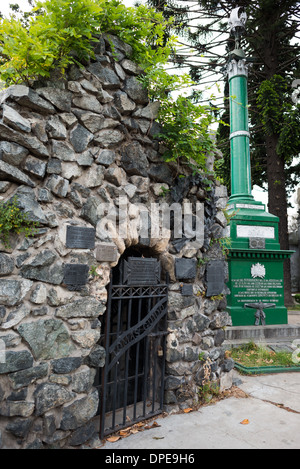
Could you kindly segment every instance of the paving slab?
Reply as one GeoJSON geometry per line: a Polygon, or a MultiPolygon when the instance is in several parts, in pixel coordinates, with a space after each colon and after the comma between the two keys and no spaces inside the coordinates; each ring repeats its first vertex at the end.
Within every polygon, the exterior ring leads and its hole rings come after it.
{"type": "MultiPolygon", "coordinates": [[[[255,376],[242,376],[239,388],[252,397],[263,400],[282,405],[287,408],[291,409],[295,412],[300,412],[300,372],[292,372],[290,373],[275,374],[255,376]]],[[[300,439],[300,426],[299,428],[299,441],[300,439]]]]}

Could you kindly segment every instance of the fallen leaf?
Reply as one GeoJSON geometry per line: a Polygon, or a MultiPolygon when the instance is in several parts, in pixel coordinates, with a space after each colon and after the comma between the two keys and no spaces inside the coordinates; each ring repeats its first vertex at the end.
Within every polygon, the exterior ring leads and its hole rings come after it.
{"type": "Polygon", "coordinates": [[[109,437],[108,436],[107,441],[111,442],[115,442],[119,440],[120,438],[120,436],[111,436],[113,437],[109,437]]]}
{"type": "Polygon", "coordinates": [[[188,413],[192,411],[194,409],[190,408],[186,408],[182,411],[185,413],[188,413]]]}
{"type": "Polygon", "coordinates": [[[163,439],[165,438],[163,437],[152,437],[152,439],[158,440],[163,439]]]}
{"type": "Polygon", "coordinates": [[[249,420],[247,419],[245,419],[239,423],[243,424],[241,425],[245,425],[249,424],[249,420]]]}
{"type": "Polygon", "coordinates": [[[129,436],[130,435],[130,431],[128,430],[120,430],[119,435],[123,437],[129,436]]]}
{"type": "Polygon", "coordinates": [[[157,427],[161,427],[160,426],[155,420],[152,424],[151,428],[157,427]]]}
{"type": "Polygon", "coordinates": [[[147,430],[157,427],[160,427],[160,425],[155,421],[151,424],[153,425],[146,425],[145,424],[144,429],[147,430]]]}

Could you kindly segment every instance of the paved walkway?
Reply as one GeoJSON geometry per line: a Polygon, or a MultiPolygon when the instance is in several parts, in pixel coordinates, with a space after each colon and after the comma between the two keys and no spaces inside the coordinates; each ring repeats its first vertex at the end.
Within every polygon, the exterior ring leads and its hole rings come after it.
{"type": "MultiPolygon", "coordinates": [[[[145,449],[152,450],[165,450],[230,449],[300,449],[300,372],[279,373],[275,374],[254,376],[244,376],[234,371],[234,386],[230,392],[230,397],[192,412],[175,414],[159,417],[148,423],[149,428],[122,438],[115,442],[95,443],[96,449],[109,450],[129,450],[145,449]]],[[[300,312],[289,312],[289,324],[300,324],[300,312]]]]}
{"type": "Polygon", "coordinates": [[[151,449],[157,450],[204,449],[300,449],[300,372],[255,376],[242,376],[235,372],[235,381],[238,386],[235,390],[238,397],[234,396],[205,407],[193,412],[169,415],[164,418],[156,418],[155,422],[159,425],[121,439],[113,443],[109,442],[98,448],[110,450],[151,449]],[[249,423],[242,424],[243,420],[249,423]]]}
{"type": "Polygon", "coordinates": [[[288,323],[294,325],[300,324],[300,311],[290,311],[288,314],[288,323]]]}

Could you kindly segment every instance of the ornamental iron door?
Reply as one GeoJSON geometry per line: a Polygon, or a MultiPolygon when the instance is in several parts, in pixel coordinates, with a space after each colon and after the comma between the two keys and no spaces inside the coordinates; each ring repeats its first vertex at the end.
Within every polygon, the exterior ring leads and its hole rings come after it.
{"type": "Polygon", "coordinates": [[[100,390],[100,434],[101,440],[107,435],[125,428],[145,419],[161,413],[163,409],[166,340],[167,330],[167,318],[168,284],[160,284],[160,263],[156,259],[148,258],[128,258],[128,260],[122,260],[116,269],[109,285],[107,310],[105,316],[104,333],[101,341],[106,351],[106,360],[105,365],[100,372],[99,386],[100,390]]]}

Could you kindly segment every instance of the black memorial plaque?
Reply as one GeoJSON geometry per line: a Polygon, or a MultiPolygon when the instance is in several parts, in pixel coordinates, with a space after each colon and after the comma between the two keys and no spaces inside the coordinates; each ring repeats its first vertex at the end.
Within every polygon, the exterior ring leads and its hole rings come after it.
{"type": "Polygon", "coordinates": [[[182,258],[180,258],[175,260],[175,275],[178,280],[194,280],[196,276],[196,266],[197,262],[196,259],[182,258]]]}
{"type": "Polygon", "coordinates": [[[85,264],[66,264],[64,271],[64,282],[67,286],[68,290],[73,291],[80,291],[84,287],[87,282],[88,278],[89,266],[85,264]]]}
{"type": "Polygon", "coordinates": [[[66,246],[67,248],[88,249],[95,249],[95,228],[71,226],[67,226],[66,246]]]}
{"type": "Polygon", "coordinates": [[[181,292],[182,296],[192,296],[193,294],[193,284],[182,284],[181,287],[181,292]]]}
{"type": "Polygon", "coordinates": [[[225,266],[223,261],[219,260],[213,260],[209,261],[206,267],[206,280],[207,286],[206,297],[216,296],[222,294],[225,284],[225,266]]]}
{"type": "Polygon", "coordinates": [[[129,257],[127,261],[124,259],[123,270],[123,283],[127,285],[154,285],[160,283],[160,263],[157,259],[151,258],[139,258],[129,257]]]}
{"type": "Polygon", "coordinates": [[[115,262],[117,259],[118,251],[117,253],[117,248],[115,245],[111,245],[103,243],[96,246],[96,260],[100,262],[115,262]]]}

